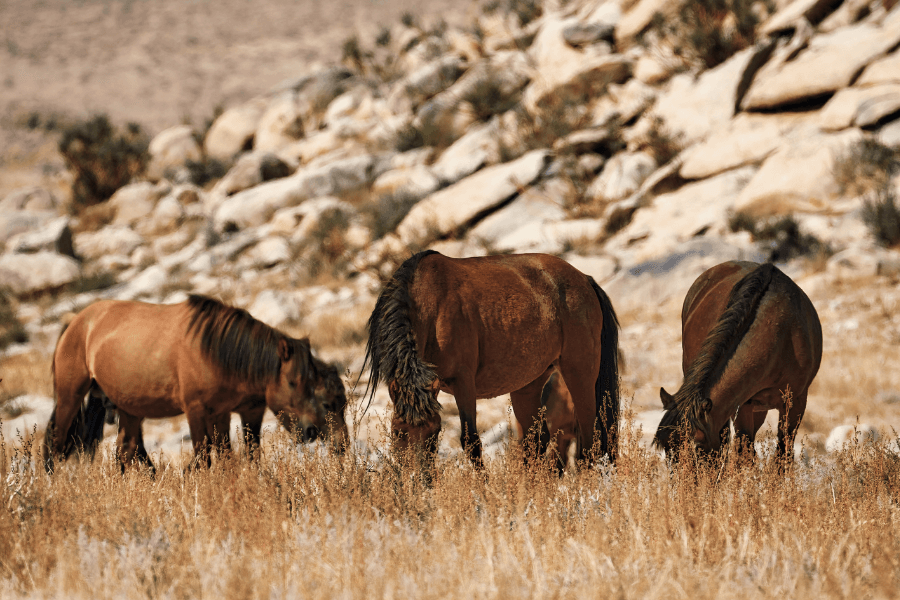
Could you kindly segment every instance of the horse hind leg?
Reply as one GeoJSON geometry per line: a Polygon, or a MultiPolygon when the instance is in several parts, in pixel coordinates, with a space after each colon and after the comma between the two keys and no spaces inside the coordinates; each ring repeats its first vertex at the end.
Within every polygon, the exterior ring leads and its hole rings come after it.
{"type": "Polygon", "coordinates": [[[795,437],[805,411],[807,400],[808,390],[804,390],[796,395],[785,393],[782,397],[779,407],[778,446],[778,456],[787,463],[793,460],[793,446],[795,437]]]}
{"type": "Polygon", "coordinates": [[[459,413],[461,428],[460,438],[461,446],[476,468],[483,468],[482,443],[477,429],[476,410],[476,397],[474,381],[461,384],[454,384],[453,389],[459,413]]]}
{"type": "Polygon", "coordinates": [[[119,409],[119,429],[117,441],[117,454],[123,474],[128,465],[141,464],[147,466],[151,473],[155,475],[155,468],[145,448],[142,433],[142,426],[143,418],[131,415],[119,409]]]}
{"type": "Polygon", "coordinates": [[[45,432],[44,446],[43,450],[45,465],[48,471],[52,470],[55,459],[66,460],[79,445],[83,418],[82,402],[90,386],[90,376],[85,368],[74,368],[70,365],[63,366],[56,364],[54,368],[54,382],[56,402],[45,432]]]}
{"type": "Polygon", "coordinates": [[[510,393],[511,404],[517,421],[519,429],[522,433],[521,439],[525,448],[524,456],[526,463],[546,453],[551,437],[549,429],[542,413],[542,393],[553,368],[548,368],[541,376],[522,388],[510,393]]]}

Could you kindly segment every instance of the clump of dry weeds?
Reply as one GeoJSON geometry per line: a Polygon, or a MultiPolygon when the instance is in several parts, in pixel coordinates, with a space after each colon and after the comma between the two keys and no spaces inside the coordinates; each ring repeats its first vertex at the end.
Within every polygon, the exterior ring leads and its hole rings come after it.
{"type": "Polygon", "coordinates": [[[710,467],[685,461],[673,470],[628,434],[617,467],[573,470],[558,479],[545,464],[525,468],[519,448],[513,445],[477,473],[460,455],[440,458],[430,487],[409,468],[408,459],[352,449],[342,457],[318,451],[299,451],[282,432],[265,436],[262,459],[254,463],[240,457],[215,461],[212,469],[182,473],[181,468],[161,467],[155,479],[136,469],[121,475],[108,450],[93,463],[70,461],[50,477],[33,461],[33,439],[3,440],[0,456],[0,594],[104,598],[216,596],[226,598],[516,597],[755,598],[795,596],[838,597],[890,597],[900,583],[900,536],[897,503],[900,498],[900,461],[882,445],[854,446],[831,461],[797,465],[784,474],[773,461],[710,467]]]}

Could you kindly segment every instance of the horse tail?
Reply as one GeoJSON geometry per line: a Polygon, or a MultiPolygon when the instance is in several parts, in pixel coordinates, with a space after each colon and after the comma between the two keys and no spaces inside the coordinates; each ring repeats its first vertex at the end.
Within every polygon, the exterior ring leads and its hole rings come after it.
{"type": "Polygon", "coordinates": [[[618,340],[619,334],[619,323],[613,306],[608,296],[590,276],[590,283],[600,303],[603,316],[601,335],[601,362],[600,371],[595,384],[596,412],[599,429],[600,453],[608,455],[611,461],[615,460],[618,448],[618,435],[620,414],[620,395],[618,358],[619,348],[618,340]]]}
{"type": "Polygon", "coordinates": [[[407,259],[395,272],[380,294],[368,322],[369,334],[362,371],[369,370],[365,394],[371,402],[379,382],[384,381],[392,386],[392,393],[395,415],[411,425],[419,425],[437,416],[441,408],[432,391],[432,385],[436,377],[434,366],[423,361],[419,356],[410,315],[412,304],[409,288],[421,259],[437,252],[433,251],[423,251],[407,259]]]}

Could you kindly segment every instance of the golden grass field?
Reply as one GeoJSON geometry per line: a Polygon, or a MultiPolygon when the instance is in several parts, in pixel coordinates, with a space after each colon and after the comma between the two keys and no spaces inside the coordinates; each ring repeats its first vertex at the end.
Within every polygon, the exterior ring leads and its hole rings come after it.
{"type": "MultiPolygon", "coordinates": [[[[900,457],[896,454],[898,404],[877,399],[884,389],[898,389],[895,361],[895,285],[881,280],[819,288],[815,280],[806,283],[823,319],[826,351],[801,432],[806,452],[786,474],[765,457],[754,465],[699,466],[688,463],[671,472],[632,421],[626,424],[622,454],[615,468],[572,469],[559,479],[546,466],[525,468],[520,447],[512,442],[488,460],[484,474],[474,471],[458,450],[456,416],[446,410],[444,441],[433,486],[427,487],[403,458],[388,455],[384,417],[352,427],[367,439],[340,458],[317,447],[297,448],[282,429],[264,433],[262,459],[253,463],[240,456],[215,462],[212,469],[183,473],[184,457],[153,456],[160,469],[155,479],[136,469],[121,476],[108,438],[94,463],[72,459],[50,477],[33,458],[41,433],[3,440],[0,450],[0,593],[3,597],[442,598],[786,598],[893,598],[900,587],[900,457]],[[879,442],[855,445],[837,453],[823,454],[820,443],[832,426],[858,421],[878,424],[885,435],[879,442]],[[857,328],[847,333],[847,319],[857,319],[857,328]]],[[[659,386],[680,384],[678,301],[655,309],[629,310],[620,299],[627,416],[658,406],[651,395],[659,386]]],[[[49,394],[48,358],[29,354],[4,359],[2,388],[49,394]]],[[[364,324],[364,315],[341,324],[325,324],[310,333],[333,352],[364,324]]],[[[479,421],[482,430],[501,417],[491,413],[479,421]]],[[[344,348],[349,356],[362,348],[344,348]]]]}
{"type": "Polygon", "coordinates": [[[108,451],[93,463],[70,461],[50,477],[24,457],[30,447],[12,449],[8,439],[0,450],[3,509],[0,518],[0,593],[5,597],[134,598],[708,598],[893,598],[900,586],[900,459],[881,445],[856,446],[830,457],[799,464],[785,475],[771,462],[710,468],[687,464],[670,473],[658,456],[628,437],[615,470],[583,469],[558,478],[544,465],[525,469],[518,448],[512,446],[478,473],[460,456],[439,460],[433,485],[427,488],[403,460],[384,455],[364,456],[352,450],[342,458],[320,452],[298,453],[282,431],[266,437],[261,460],[215,460],[212,469],[183,473],[180,468],[162,468],[155,479],[135,469],[122,476],[108,451]]]}

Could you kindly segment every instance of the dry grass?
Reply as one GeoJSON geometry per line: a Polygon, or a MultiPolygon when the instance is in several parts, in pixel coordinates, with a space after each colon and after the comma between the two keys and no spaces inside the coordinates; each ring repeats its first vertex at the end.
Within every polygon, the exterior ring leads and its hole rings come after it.
{"type": "Polygon", "coordinates": [[[485,474],[476,472],[457,455],[439,460],[433,487],[427,487],[402,458],[366,458],[353,451],[342,458],[316,452],[298,453],[281,433],[265,437],[263,458],[255,465],[240,459],[215,462],[212,469],[183,474],[180,469],[162,468],[155,479],[134,470],[122,477],[108,452],[93,464],[71,461],[50,477],[30,460],[29,439],[23,447],[0,449],[0,507],[0,593],[5,596],[119,598],[172,597],[275,598],[400,598],[601,597],[642,598],[894,597],[900,583],[900,525],[896,504],[900,496],[900,462],[882,446],[853,447],[828,464],[798,466],[784,475],[771,462],[714,469],[688,464],[671,474],[655,453],[648,453],[630,441],[615,470],[583,469],[558,479],[545,468],[526,469],[515,446],[488,463],[485,474]]]}
{"type": "Polygon", "coordinates": [[[52,396],[52,383],[50,375],[51,356],[36,351],[0,358],[0,399],[10,399],[26,393],[37,394],[52,396]]]}

